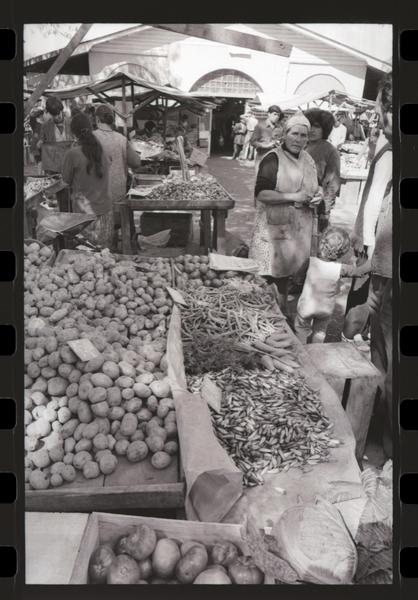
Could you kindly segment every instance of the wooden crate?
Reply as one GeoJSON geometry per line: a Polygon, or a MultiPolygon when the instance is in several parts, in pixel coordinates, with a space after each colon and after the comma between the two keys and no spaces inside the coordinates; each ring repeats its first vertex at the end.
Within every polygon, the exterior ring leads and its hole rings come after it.
{"type": "Polygon", "coordinates": [[[107,514],[103,513],[92,513],[89,518],[81,541],[69,584],[86,584],[88,580],[88,566],[91,555],[100,544],[107,543],[114,544],[123,536],[129,534],[140,524],[147,524],[156,531],[158,538],[169,537],[179,542],[190,540],[200,541],[209,546],[219,541],[229,541],[237,545],[244,554],[248,554],[247,546],[243,538],[241,525],[230,524],[207,523],[188,521],[107,514]]]}

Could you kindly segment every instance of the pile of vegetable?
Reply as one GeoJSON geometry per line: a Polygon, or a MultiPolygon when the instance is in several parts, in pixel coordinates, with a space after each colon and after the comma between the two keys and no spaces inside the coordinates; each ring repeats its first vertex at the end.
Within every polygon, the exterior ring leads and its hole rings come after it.
{"type": "MultiPolygon", "coordinates": [[[[323,412],[322,405],[317,393],[308,387],[303,378],[277,371],[271,372],[267,371],[226,368],[222,371],[211,374],[211,378],[222,391],[222,402],[219,412],[211,411],[214,430],[221,444],[244,474],[244,485],[251,486],[263,484],[265,473],[276,473],[282,470],[286,471],[291,467],[300,467],[304,470],[309,470],[310,466],[328,460],[329,448],[339,446],[339,441],[331,438],[332,424],[323,412]]],[[[193,392],[200,392],[203,380],[200,376],[188,376],[188,387],[193,392]]]]}
{"type": "Polygon", "coordinates": [[[58,179],[54,177],[27,177],[24,183],[24,199],[26,200],[41,192],[42,192],[50,187],[54,184],[57,183],[58,179]]]}
{"type": "Polygon", "coordinates": [[[51,258],[53,255],[53,251],[51,247],[43,245],[44,244],[34,241],[24,241],[24,263],[25,275],[30,272],[36,272],[40,266],[44,265],[50,262],[51,258]]]}
{"type": "Polygon", "coordinates": [[[257,282],[259,286],[265,283],[263,279],[253,274],[240,274],[235,271],[221,271],[210,269],[208,256],[193,255],[187,254],[174,258],[174,269],[176,280],[176,286],[179,288],[188,288],[192,289],[203,285],[210,288],[219,288],[224,284],[229,282],[230,279],[240,277],[242,281],[257,282]]]}
{"type": "Polygon", "coordinates": [[[155,187],[152,192],[148,195],[148,199],[173,201],[186,200],[194,201],[199,199],[216,201],[217,200],[229,200],[229,197],[224,189],[216,180],[213,176],[209,175],[200,174],[191,177],[189,181],[178,180],[168,178],[161,184],[155,187]]]}
{"type": "Polygon", "coordinates": [[[90,256],[80,255],[70,256],[70,262],[52,267],[40,264],[46,256],[44,248],[36,252],[35,244],[30,244],[25,259],[25,378],[26,471],[25,478],[29,488],[46,489],[75,479],[79,470],[87,479],[109,474],[116,469],[120,455],[133,463],[149,458],[155,469],[167,468],[178,449],[176,418],[166,371],[165,336],[171,302],[165,288],[170,271],[168,263],[135,265],[130,261],[119,262],[107,252],[90,256]],[[81,361],[67,343],[85,338],[92,343],[97,355],[89,361],[81,361]]]}
{"type": "Polygon", "coordinates": [[[159,537],[154,530],[145,524],[141,524],[131,533],[122,537],[114,546],[107,544],[100,545],[91,556],[89,564],[89,583],[102,584],[256,584],[264,583],[264,576],[251,557],[242,555],[237,546],[228,541],[221,541],[209,546],[198,541],[188,540],[183,542],[166,537],[159,537]]]}

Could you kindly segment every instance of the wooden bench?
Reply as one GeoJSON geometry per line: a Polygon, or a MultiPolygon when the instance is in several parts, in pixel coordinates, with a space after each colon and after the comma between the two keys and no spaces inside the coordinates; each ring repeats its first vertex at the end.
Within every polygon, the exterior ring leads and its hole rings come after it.
{"type": "Polygon", "coordinates": [[[360,464],[362,460],[374,404],[377,387],[381,376],[379,371],[353,344],[340,342],[340,343],[306,344],[305,348],[315,365],[340,397],[352,427],[356,442],[356,457],[360,464]]]}

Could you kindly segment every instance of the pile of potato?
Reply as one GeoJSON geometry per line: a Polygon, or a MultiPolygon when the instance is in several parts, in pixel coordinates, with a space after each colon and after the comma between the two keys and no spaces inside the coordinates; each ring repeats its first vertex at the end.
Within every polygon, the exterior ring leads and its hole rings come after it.
{"type": "Polygon", "coordinates": [[[165,537],[158,538],[156,532],[146,524],[141,524],[131,533],[122,537],[114,546],[107,544],[100,545],[91,556],[89,564],[89,583],[100,584],[256,584],[264,583],[264,575],[249,556],[243,556],[236,545],[228,541],[220,541],[210,546],[198,541],[189,540],[182,543],[177,540],[165,537]]]}
{"type": "Polygon", "coordinates": [[[203,285],[207,287],[218,288],[224,285],[225,281],[234,277],[239,277],[246,281],[256,281],[256,276],[252,274],[246,274],[233,271],[216,271],[209,268],[209,257],[204,255],[200,256],[187,254],[179,256],[174,259],[174,267],[176,274],[176,283],[179,288],[190,287],[197,287],[203,285]]]}
{"type": "MultiPolygon", "coordinates": [[[[176,417],[166,371],[166,361],[163,351],[163,341],[143,345],[133,350],[125,349],[117,342],[109,343],[95,331],[90,337],[101,349],[101,356],[85,362],[79,361],[68,345],[62,341],[71,330],[66,328],[56,336],[54,330],[35,318],[28,323],[29,332],[39,334],[27,339],[26,362],[25,418],[26,431],[25,444],[25,480],[33,490],[61,486],[66,481],[74,481],[77,469],[88,479],[110,474],[116,469],[119,456],[125,456],[131,462],[139,462],[149,457],[154,468],[161,469],[167,467],[178,450],[176,417]]],[[[110,328],[108,338],[113,334],[110,328]]]]}
{"type": "Polygon", "coordinates": [[[38,267],[50,261],[53,254],[53,251],[51,247],[43,245],[44,244],[34,241],[28,241],[30,240],[24,242],[24,264],[25,274],[33,267],[39,268],[38,267]]]}
{"type": "Polygon", "coordinates": [[[25,414],[26,436],[25,480],[29,488],[42,490],[75,480],[78,469],[87,479],[109,474],[115,470],[120,456],[125,456],[131,463],[149,458],[155,469],[166,468],[178,450],[177,431],[174,407],[166,374],[165,337],[171,302],[165,290],[167,273],[167,264],[140,264],[137,269],[131,261],[118,262],[110,253],[74,258],[68,264],[51,267],[39,265],[40,257],[46,257],[44,250],[30,243],[31,250],[25,257],[25,414]],[[67,342],[83,338],[90,340],[101,356],[86,362],[80,361],[67,342]]]}

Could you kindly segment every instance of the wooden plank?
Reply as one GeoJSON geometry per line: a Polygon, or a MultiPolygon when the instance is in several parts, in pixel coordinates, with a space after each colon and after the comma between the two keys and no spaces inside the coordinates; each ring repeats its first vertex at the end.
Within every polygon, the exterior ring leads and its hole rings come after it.
{"type": "Polygon", "coordinates": [[[93,513],[88,518],[88,520],[78,551],[69,582],[69,584],[80,583],[87,583],[88,579],[88,567],[91,555],[99,544],[99,521],[97,513],[93,513]]]}
{"type": "Polygon", "coordinates": [[[176,483],[179,481],[179,462],[177,456],[173,456],[171,464],[164,469],[160,470],[153,469],[149,458],[137,463],[131,463],[124,457],[118,457],[119,464],[117,469],[111,474],[106,476],[104,485],[106,490],[112,486],[129,486],[134,482],[140,483],[144,485],[147,484],[160,485],[176,483]]]}
{"type": "Polygon", "coordinates": [[[81,41],[85,36],[92,26],[92,24],[82,24],[65,47],[60,52],[58,56],[47,72],[41,78],[36,88],[30,97],[25,103],[24,108],[24,116],[27,117],[32,109],[48,87],[54,78],[59,72],[81,41]]]}
{"type": "Polygon", "coordinates": [[[289,57],[292,49],[291,45],[280,41],[276,39],[269,39],[259,36],[240,32],[225,28],[224,24],[152,24],[153,27],[164,29],[175,32],[194,37],[202,38],[224,44],[277,55],[287,57],[289,57]]]}
{"type": "Polygon", "coordinates": [[[85,536],[85,531],[89,518],[87,514],[68,513],[64,515],[60,513],[25,512],[25,542],[26,562],[25,584],[68,584],[70,579],[82,540],[85,536]]]}
{"type": "Polygon", "coordinates": [[[132,255],[133,253],[131,241],[131,216],[130,218],[131,209],[127,202],[123,201],[124,202],[116,203],[120,211],[121,223],[122,245],[122,250],[123,254],[132,255]]]}
{"type": "Polygon", "coordinates": [[[201,213],[202,240],[205,249],[205,253],[207,253],[211,250],[212,246],[211,239],[211,210],[202,210],[201,213]]]}
{"type": "Polygon", "coordinates": [[[64,494],[58,490],[35,491],[27,491],[25,501],[25,510],[44,512],[59,510],[63,512],[71,512],[75,510],[81,512],[89,512],[93,510],[131,510],[141,508],[152,508],[156,509],[167,508],[179,508],[184,506],[185,489],[182,482],[163,484],[140,484],[120,486],[67,488],[64,494]]]}
{"type": "MultiPolygon", "coordinates": [[[[164,211],[183,210],[187,211],[194,210],[229,210],[233,208],[235,204],[234,200],[228,198],[223,200],[203,199],[193,199],[171,200],[159,199],[137,198],[130,196],[126,201],[126,205],[131,209],[141,211],[153,210],[164,211]]],[[[120,206],[124,203],[116,203],[120,206]]]]}

